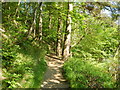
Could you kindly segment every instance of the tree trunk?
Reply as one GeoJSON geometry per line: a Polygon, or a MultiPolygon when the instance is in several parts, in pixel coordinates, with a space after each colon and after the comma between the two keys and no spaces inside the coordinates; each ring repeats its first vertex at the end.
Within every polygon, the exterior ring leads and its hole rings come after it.
{"type": "Polygon", "coordinates": [[[41,42],[42,38],[42,1],[39,5],[40,12],[39,19],[39,39],[41,42]]]}
{"type": "Polygon", "coordinates": [[[37,12],[37,8],[35,11],[35,15],[34,13],[35,17],[34,15],[33,27],[34,32],[33,37],[37,36],[36,35],[36,22],[37,12]]]}
{"type": "Polygon", "coordinates": [[[58,57],[59,55],[59,58],[62,54],[62,50],[61,45],[62,41],[61,40],[62,36],[61,35],[62,23],[61,17],[59,17],[58,20],[58,24],[57,37],[57,49],[56,53],[58,57]]]}
{"type": "Polygon", "coordinates": [[[52,23],[52,17],[50,11],[49,12],[49,27],[47,28],[51,29],[52,25],[51,27],[52,23]]]}
{"type": "Polygon", "coordinates": [[[35,29],[36,21],[36,19],[37,7],[35,7],[33,13],[33,23],[32,23],[28,33],[28,37],[32,32],[33,30],[34,33],[34,37],[35,35],[35,31],[36,27],[35,29]]]}
{"type": "Polygon", "coordinates": [[[21,0],[18,0],[18,5],[14,16],[17,16],[15,17],[19,18],[19,14],[18,13],[21,0]]]}
{"type": "Polygon", "coordinates": [[[72,3],[71,5],[69,1],[68,3],[68,12],[67,16],[66,27],[64,41],[63,54],[63,60],[68,60],[66,59],[70,56],[70,52],[71,40],[71,27],[72,19],[71,21],[70,11],[74,10],[73,9],[72,3]]]}

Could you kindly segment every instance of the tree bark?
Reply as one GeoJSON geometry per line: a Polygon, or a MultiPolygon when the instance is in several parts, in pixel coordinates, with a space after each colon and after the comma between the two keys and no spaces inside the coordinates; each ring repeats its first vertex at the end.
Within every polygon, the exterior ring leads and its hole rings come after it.
{"type": "Polygon", "coordinates": [[[66,59],[70,56],[70,52],[71,40],[71,25],[72,21],[71,18],[70,13],[73,9],[72,3],[71,5],[69,1],[68,3],[68,12],[67,16],[66,27],[64,41],[63,54],[63,60],[68,60],[66,59]]]}
{"type": "Polygon", "coordinates": [[[37,8],[36,6],[33,11],[33,21],[29,30],[28,35],[29,36],[32,32],[33,30],[34,33],[34,37],[35,35],[35,31],[36,27],[35,29],[36,22],[36,18],[37,8]]]}
{"type": "Polygon", "coordinates": [[[61,17],[59,17],[58,20],[58,24],[57,37],[57,49],[56,53],[58,57],[59,55],[59,58],[62,54],[62,47],[61,49],[62,40],[61,42],[62,34],[61,36],[62,23],[61,17]]]}
{"type": "Polygon", "coordinates": [[[52,17],[50,11],[49,12],[49,25],[48,29],[51,29],[52,25],[51,27],[52,23],[52,17]]]}
{"type": "Polygon", "coordinates": [[[41,42],[42,38],[42,3],[43,2],[39,3],[40,14],[39,17],[39,39],[41,42]]]}

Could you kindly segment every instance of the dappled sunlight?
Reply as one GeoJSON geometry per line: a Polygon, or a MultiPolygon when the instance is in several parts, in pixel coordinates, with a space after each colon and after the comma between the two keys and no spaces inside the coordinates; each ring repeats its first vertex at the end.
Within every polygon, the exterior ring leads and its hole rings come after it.
{"type": "Polygon", "coordinates": [[[42,82],[44,83],[40,86],[42,87],[47,84],[49,83],[45,81],[46,82],[42,82]]]}
{"type": "Polygon", "coordinates": [[[56,59],[52,58],[52,56],[48,57],[47,58],[46,56],[47,60],[48,69],[45,75],[44,80],[41,86],[43,88],[58,88],[59,86],[59,88],[63,87],[64,88],[68,88],[69,86],[69,85],[64,78],[61,72],[62,70],[61,69],[64,63],[64,61],[60,60],[57,59],[57,55],[56,57],[54,56],[56,59]]]}
{"type": "Polygon", "coordinates": [[[53,67],[57,66],[58,65],[54,65],[54,64],[50,62],[48,65],[48,66],[53,67]]]}
{"type": "Polygon", "coordinates": [[[51,81],[49,82],[60,83],[60,81],[58,80],[53,79],[48,81],[51,81]]]}
{"type": "Polygon", "coordinates": [[[63,88],[61,89],[68,88],[113,88],[120,87],[119,82],[120,81],[119,64],[118,60],[120,59],[119,51],[120,49],[120,34],[118,31],[120,24],[116,22],[118,22],[120,18],[120,13],[115,10],[119,10],[120,6],[120,2],[104,0],[106,2],[99,2],[100,0],[96,2],[84,2],[85,0],[80,3],[76,2],[70,2],[67,0],[64,2],[46,2],[49,0],[44,1],[36,0],[38,2],[31,3],[30,0],[27,0],[27,3],[21,1],[23,0],[18,0],[18,2],[5,2],[6,0],[2,0],[3,2],[0,3],[1,7],[0,11],[2,15],[0,15],[2,23],[0,26],[0,30],[2,45],[0,45],[0,51],[2,51],[1,55],[2,63],[0,70],[0,80],[3,80],[1,85],[3,90],[11,88],[46,88],[44,89],[51,88],[63,88]]]}
{"type": "Polygon", "coordinates": [[[50,67],[54,67],[55,69],[60,68],[63,66],[64,61],[56,60],[52,60],[48,62],[47,61],[47,65],[50,67]]]}
{"type": "Polygon", "coordinates": [[[53,76],[57,77],[60,77],[61,75],[62,74],[58,73],[53,76]]]}
{"type": "Polygon", "coordinates": [[[58,73],[54,75],[55,79],[56,79],[60,81],[67,81],[63,78],[62,74],[58,73]]]}

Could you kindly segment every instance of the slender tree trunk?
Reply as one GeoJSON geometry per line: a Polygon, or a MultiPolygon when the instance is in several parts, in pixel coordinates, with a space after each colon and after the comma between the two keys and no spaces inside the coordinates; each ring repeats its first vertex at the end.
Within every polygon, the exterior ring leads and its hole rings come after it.
{"type": "Polygon", "coordinates": [[[36,27],[35,24],[36,26],[36,17],[37,11],[37,7],[34,8],[33,17],[33,21],[29,30],[28,35],[29,36],[32,32],[32,30],[34,34],[33,34],[35,38],[36,29],[35,31],[36,27]]]}
{"type": "Polygon", "coordinates": [[[42,3],[43,2],[39,3],[40,14],[39,17],[39,39],[41,42],[42,38],[42,3]]]}
{"type": "Polygon", "coordinates": [[[61,36],[62,23],[61,17],[59,17],[58,20],[58,24],[57,37],[57,49],[56,53],[58,57],[59,55],[59,58],[62,54],[62,50],[61,46],[62,40],[61,42],[62,34],[61,36]]]}
{"type": "Polygon", "coordinates": [[[37,36],[36,35],[36,22],[37,12],[37,8],[35,11],[35,15],[34,13],[35,17],[34,15],[33,27],[34,32],[33,37],[37,36]]]}
{"type": "Polygon", "coordinates": [[[70,11],[74,10],[73,9],[72,3],[71,5],[69,1],[68,3],[68,12],[67,16],[66,27],[64,41],[63,54],[63,60],[68,60],[66,59],[70,56],[70,52],[71,40],[71,27],[72,19],[71,21],[70,11]]]}
{"type": "MultiPolygon", "coordinates": [[[[48,26],[48,30],[51,30],[52,27],[52,14],[51,14],[51,10],[49,9],[49,26],[48,26]]],[[[51,50],[52,48],[54,48],[54,45],[53,44],[49,45],[49,50],[51,50]],[[52,46],[52,47],[51,46],[52,46]]],[[[50,8],[50,7],[49,7],[50,8]]]]}
{"type": "Polygon", "coordinates": [[[21,0],[18,0],[18,4],[15,14],[16,17],[19,18],[19,14],[18,13],[21,0]]]}
{"type": "Polygon", "coordinates": [[[49,27],[47,28],[51,29],[52,25],[51,27],[52,23],[52,17],[50,11],[49,12],[49,27]]]}
{"type": "MultiPolygon", "coordinates": [[[[30,6],[31,5],[27,5],[26,1],[24,4],[24,8],[26,8],[25,10],[26,14],[26,18],[27,18],[29,13],[28,13],[30,6]],[[27,8],[27,7],[28,7],[29,8],[27,8]]],[[[26,25],[28,20],[28,19],[26,19],[25,22],[26,25]]]]}

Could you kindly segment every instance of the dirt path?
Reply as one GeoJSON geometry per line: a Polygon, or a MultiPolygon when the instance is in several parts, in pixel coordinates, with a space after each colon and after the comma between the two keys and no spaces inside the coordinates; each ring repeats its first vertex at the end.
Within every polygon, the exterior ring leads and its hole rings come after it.
{"type": "Polygon", "coordinates": [[[62,74],[62,68],[64,61],[61,60],[56,57],[57,56],[51,55],[53,56],[47,56],[46,59],[47,57],[47,62],[48,68],[45,74],[43,82],[41,86],[43,88],[69,88],[69,84],[67,82],[64,78],[62,74]]]}

